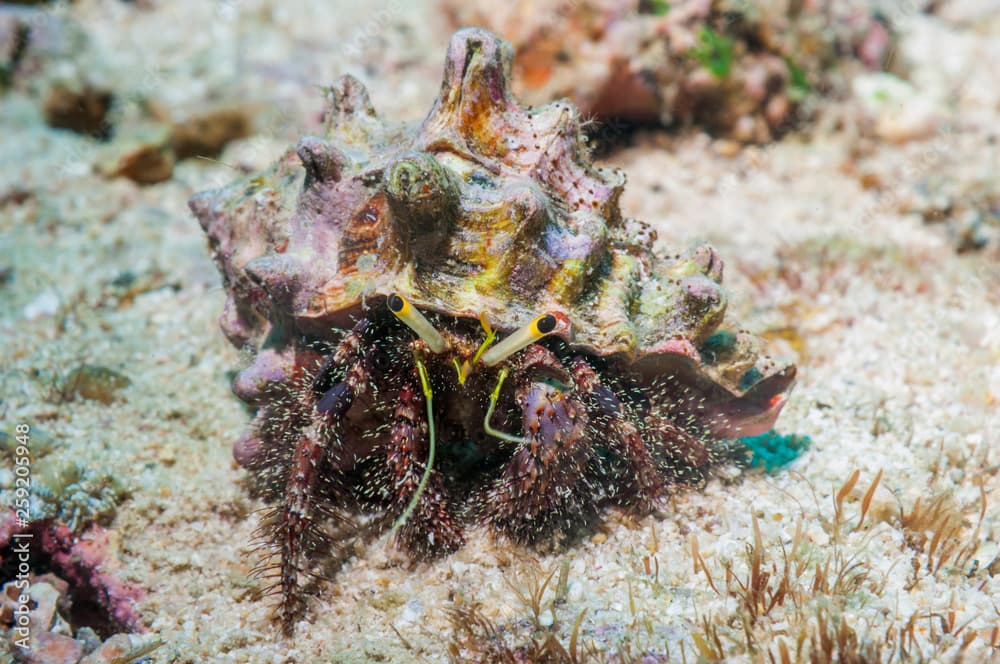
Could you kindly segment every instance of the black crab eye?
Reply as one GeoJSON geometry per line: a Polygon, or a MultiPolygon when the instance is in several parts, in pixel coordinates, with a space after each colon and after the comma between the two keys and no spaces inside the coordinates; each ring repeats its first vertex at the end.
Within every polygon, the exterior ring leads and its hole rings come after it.
{"type": "Polygon", "coordinates": [[[408,303],[401,297],[397,294],[393,293],[387,299],[388,306],[393,313],[399,315],[404,315],[409,312],[404,312],[404,309],[408,308],[408,303]]]}
{"type": "Polygon", "coordinates": [[[555,329],[558,321],[557,321],[556,317],[550,314],[546,314],[539,317],[534,321],[534,325],[538,334],[543,335],[550,333],[555,329]]]}

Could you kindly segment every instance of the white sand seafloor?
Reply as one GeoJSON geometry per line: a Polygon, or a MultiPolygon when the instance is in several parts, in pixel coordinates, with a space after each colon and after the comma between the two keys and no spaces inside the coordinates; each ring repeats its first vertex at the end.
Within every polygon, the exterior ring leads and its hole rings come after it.
{"type": "Polygon", "coordinates": [[[577,649],[620,653],[622,662],[648,652],[684,660],[787,661],[807,658],[821,628],[840,632],[867,660],[1000,662],[1000,250],[958,252],[945,224],[927,224],[902,204],[928,176],[983,179],[1000,189],[1000,6],[990,0],[942,2],[936,16],[900,11],[901,46],[923,117],[900,114],[896,122],[918,126],[905,142],[883,142],[850,120],[770,145],[734,150],[703,135],[647,132],[605,160],[628,173],[624,212],[653,224],[665,249],[708,240],[725,260],[731,319],[769,339],[772,353],[798,362],[799,380],[777,429],[812,437],[811,448],[788,467],[769,474],[726,469],[703,489],[678,495],[664,512],[637,521],[613,512],[588,541],[551,555],[514,547],[475,530],[459,552],[435,562],[411,564],[392,551],[385,536],[359,550],[315,599],[292,640],[281,640],[248,553],[258,507],[230,450],[250,416],[228,388],[233,372],[247,361],[225,341],[216,323],[225,298],[201,230],[185,204],[193,193],[236,177],[231,165],[262,168],[314,125],[321,98],[314,87],[349,71],[364,81],[380,114],[399,120],[420,120],[436,95],[448,36],[432,3],[284,2],[265,1],[130,3],[85,0],[56,9],[86,26],[121,85],[147,86],[169,106],[216,84],[261,106],[255,135],[229,145],[218,161],[182,160],[167,182],[146,186],[93,174],[97,142],[43,125],[27,98],[0,97],[0,266],[13,272],[0,291],[0,424],[9,434],[20,421],[52,437],[56,454],[117,475],[131,487],[109,526],[120,575],[148,591],[140,610],[150,633],[163,640],[153,662],[435,662],[447,660],[453,629],[449,611],[476,603],[513,647],[552,634],[568,648],[580,612],[577,649]],[[58,398],[60,379],[83,363],[112,368],[132,380],[115,403],[58,398]],[[751,583],[749,545],[763,554],[760,602],[744,600],[751,583]],[[537,617],[519,596],[554,571],[537,617]],[[125,298],[113,283],[127,272],[143,287],[125,298]],[[917,523],[912,514],[931,505],[943,516],[917,523]]]}

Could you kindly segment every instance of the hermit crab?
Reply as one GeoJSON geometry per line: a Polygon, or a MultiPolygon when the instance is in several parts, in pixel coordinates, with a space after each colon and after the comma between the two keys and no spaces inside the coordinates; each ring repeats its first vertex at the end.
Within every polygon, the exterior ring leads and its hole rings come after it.
{"type": "Polygon", "coordinates": [[[577,110],[565,101],[534,109],[523,108],[509,92],[512,48],[488,31],[470,28],[457,32],[450,43],[440,95],[419,127],[381,121],[358,80],[346,76],[328,88],[324,136],[304,138],[270,170],[230,186],[196,195],[190,205],[206,231],[228,295],[220,325],[232,343],[250,350],[254,360],[235,378],[234,392],[258,412],[248,431],[234,446],[234,456],[250,473],[270,509],[261,520],[262,575],[272,578],[286,632],[302,614],[304,595],[354,538],[391,529],[395,545],[417,558],[444,555],[462,546],[469,528],[483,526],[497,536],[528,545],[570,541],[609,506],[646,513],[678,486],[699,481],[724,454],[726,440],[768,431],[784,404],[796,370],[761,356],[756,338],[725,324],[726,297],[721,287],[723,261],[708,245],[672,256],[654,254],[651,228],[620,213],[623,173],[591,165],[577,110]]]}

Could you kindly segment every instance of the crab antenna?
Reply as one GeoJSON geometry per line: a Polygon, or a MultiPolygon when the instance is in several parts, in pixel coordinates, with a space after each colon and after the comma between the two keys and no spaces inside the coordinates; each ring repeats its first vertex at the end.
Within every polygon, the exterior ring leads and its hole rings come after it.
{"type": "Polygon", "coordinates": [[[528,345],[553,332],[559,327],[561,323],[566,323],[565,319],[551,313],[547,313],[537,317],[529,324],[519,329],[482,354],[482,362],[487,366],[494,366],[528,345]]]}
{"type": "Polygon", "coordinates": [[[438,354],[448,349],[448,343],[443,337],[433,326],[417,309],[413,307],[407,299],[396,293],[392,293],[387,299],[388,307],[392,313],[415,332],[420,339],[424,341],[431,352],[438,354]]]}
{"type": "Polygon", "coordinates": [[[397,519],[392,528],[391,533],[392,537],[400,527],[405,524],[415,510],[422,495],[426,488],[434,464],[436,445],[435,428],[433,414],[433,405],[432,401],[433,395],[426,367],[419,357],[415,359],[426,403],[429,436],[428,445],[428,455],[423,475],[407,507],[397,519]]]}
{"type": "Polygon", "coordinates": [[[520,437],[494,429],[490,423],[501,391],[502,386],[509,373],[507,367],[504,367],[499,371],[497,383],[489,399],[489,405],[484,420],[483,426],[486,433],[505,441],[512,443],[525,444],[529,442],[526,438],[520,437]]]}
{"type": "Polygon", "coordinates": [[[464,386],[467,379],[485,351],[492,344],[495,339],[495,332],[490,325],[486,312],[481,312],[479,318],[481,325],[486,333],[486,337],[475,353],[471,361],[467,360],[459,364],[457,359],[454,360],[458,376],[459,383],[464,386]]]}

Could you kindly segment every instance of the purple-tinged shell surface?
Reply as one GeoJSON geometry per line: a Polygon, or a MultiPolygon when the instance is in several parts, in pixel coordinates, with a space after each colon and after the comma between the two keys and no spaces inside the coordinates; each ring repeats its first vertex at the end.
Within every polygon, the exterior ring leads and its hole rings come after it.
{"type": "Polygon", "coordinates": [[[796,368],[775,364],[761,354],[757,340],[746,332],[725,332],[726,295],[721,285],[724,264],[713,248],[704,245],[671,257],[653,252],[654,233],[644,223],[623,217],[618,203],[626,180],[620,171],[593,166],[582,138],[578,111],[566,101],[525,109],[510,93],[512,46],[485,30],[470,28],[455,33],[449,49],[440,93],[425,121],[416,126],[386,122],[377,116],[361,83],[346,76],[327,89],[325,135],[304,138],[266,172],[192,198],[191,206],[206,231],[228,295],[220,324],[231,343],[254,350],[255,361],[237,377],[233,390],[251,405],[262,405],[273,387],[288,383],[316,358],[315,341],[332,341],[362,315],[366,302],[395,292],[407,296],[418,309],[472,321],[483,313],[501,335],[524,325],[540,312],[562,313],[571,323],[565,342],[638,374],[646,384],[668,379],[672,389],[703,395],[700,414],[717,435],[748,435],[769,429],[780,411],[796,368]]]}

